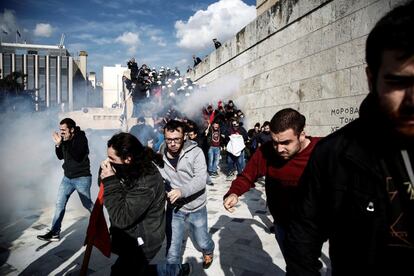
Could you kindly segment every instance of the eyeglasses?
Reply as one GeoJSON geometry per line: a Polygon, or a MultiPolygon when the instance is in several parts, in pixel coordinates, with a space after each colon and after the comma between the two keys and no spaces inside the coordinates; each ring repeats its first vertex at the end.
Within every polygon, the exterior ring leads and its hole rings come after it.
{"type": "Polygon", "coordinates": [[[182,138],[166,138],[165,141],[167,144],[172,144],[173,141],[176,145],[177,144],[181,143],[182,138]]]}

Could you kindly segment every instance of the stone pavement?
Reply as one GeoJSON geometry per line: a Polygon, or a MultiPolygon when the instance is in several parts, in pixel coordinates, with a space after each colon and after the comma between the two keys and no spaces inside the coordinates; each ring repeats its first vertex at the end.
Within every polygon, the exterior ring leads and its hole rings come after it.
{"type": "MultiPolygon", "coordinates": [[[[190,238],[186,244],[184,255],[184,262],[191,262],[193,269],[193,275],[215,275],[269,276],[285,275],[285,264],[273,234],[269,230],[273,220],[267,210],[265,193],[263,181],[257,183],[256,187],[241,197],[234,213],[226,212],[222,205],[222,198],[232,182],[226,180],[224,175],[220,174],[218,178],[213,179],[214,186],[207,186],[208,196],[208,218],[209,228],[216,246],[213,263],[209,269],[203,271],[201,253],[196,250],[190,238]]],[[[76,195],[72,197],[64,219],[60,242],[44,242],[37,239],[35,235],[44,234],[49,226],[54,210],[54,206],[43,210],[27,210],[21,213],[19,218],[12,222],[0,224],[0,275],[78,275],[83,258],[85,247],[82,247],[88,222],[88,214],[82,207],[74,206],[73,201],[80,201],[76,195]]],[[[109,259],[104,256],[94,247],[91,258],[88,275],[109,275],[111,266],[117,256],[113,255],[109,259]]],[[[324,245],[323,263],[330,263],[327,257],[327,245],[324,245]]],[[[163,260],[164,247],[155,259],[156,263],[163,260]]]]}

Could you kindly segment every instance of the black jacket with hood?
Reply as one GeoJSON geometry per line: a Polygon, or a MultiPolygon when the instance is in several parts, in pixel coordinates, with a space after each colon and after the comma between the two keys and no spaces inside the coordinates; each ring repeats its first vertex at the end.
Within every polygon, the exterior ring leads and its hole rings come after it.
{"type": "Polygon", "coordinates": [[[89,151],[88,145],[88,141],[84,131],[81,131],[78,125],[75,129],[74,135],[71,139],[67,141],[63,141],[59,147],[55,147],[55,152],[59,160],[64,160],[62,167],[64,171],[64,175],[70,179],[85,176],[90,176],[90,162],[88,157],[89,151]]]}

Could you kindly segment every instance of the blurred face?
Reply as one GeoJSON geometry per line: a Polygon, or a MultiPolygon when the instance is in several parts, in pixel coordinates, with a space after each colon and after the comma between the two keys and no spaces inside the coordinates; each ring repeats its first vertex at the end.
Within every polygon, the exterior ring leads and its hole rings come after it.
{"type": "Polygon", "coordinates": [[[180,129],[172,131],[168,130],[165,130],[165,140],[167,147],[168,152],[173,155],[178,154],[181,150],[184,139],[184,135],[183,130],[179,128],[180,129]]]}
{"type": "Polygon", "coordinates": [[[66,141],[71,140],[74,134],[74,128],[69,129],[67,125],[66,124],[62,124],[61,126],[60,124],[60,134],[63,139],[63,141],[66,141]]]}
{"type": "Polygon", "coordinates": [[[269,133],[270,131],[270,125],[269,127],[268,125],[264,127],[263,130],[264,132],[269,133]]]}
{"type": "Polygon", "coordinates": [[[213,130],[217,131],[219,128],[219,124],[215,123],[214,122],[212,126],[213,130]]]}
{"type": "Polygon", "coordinates": [[[414,138],[414,56],[403,60],[400,59],[400,53],[396,51],[384,51],[382,58],[382,63],[377,76],[376,81],[374,81],[368,67],[367,70],[368,79],[371,91],[377,93],[381,111],[390,119],[393,129],[401,136],[405,138],[414,138]]]}
{"type": "Polygon", "coordinates": [[[278,133],[271,132],[273,142],[273,146],[277,154],[283,159],[288,160],[294,157],[294,155],[301,151],[303,142],[306,136],[303,131],[299,136],[294,133],[293,129],[289,129],[278,133]]]}
{"type": "Polygon", "coordinates": [[[192,140],[196,139],[197,135],[194,131],[190,131],[192,132],[188,132],[188,137],[191,141],[192,140]]]}

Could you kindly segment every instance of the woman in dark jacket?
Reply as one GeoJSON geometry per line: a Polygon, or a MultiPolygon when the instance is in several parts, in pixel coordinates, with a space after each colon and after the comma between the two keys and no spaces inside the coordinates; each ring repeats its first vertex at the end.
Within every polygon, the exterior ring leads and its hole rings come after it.
{"type": "Polygon", "coordinates": [[[151,149],[142,146],[136,137],[128,133],[120,133],[113,136],[108,142],[107,159],[101,163],[100,178],[104,186],[104,204],[108,212],[111,224],[112,251],[120,256],[112,267],[111,275],[156,275],[155,269],[149,266],[149,262],[153,259],[161,247],[165,236],[165,193],[163,180],[155,165],[163,166],[162,160],[151,149]]]}

